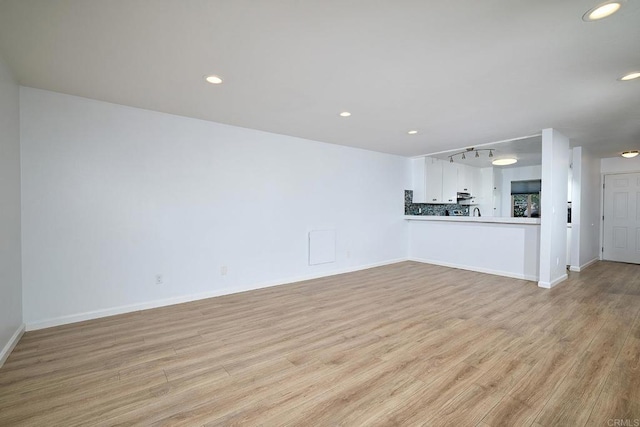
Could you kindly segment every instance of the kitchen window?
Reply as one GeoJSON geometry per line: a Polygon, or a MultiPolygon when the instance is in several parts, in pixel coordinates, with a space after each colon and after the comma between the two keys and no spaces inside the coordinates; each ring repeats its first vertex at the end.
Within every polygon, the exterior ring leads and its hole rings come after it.
{"type": "Polygon", "coordinates": [[[541,180],[528,180],[524,181],[511,181],[511,217],[527,217],[536,218],[540,216],[541,180]]]}

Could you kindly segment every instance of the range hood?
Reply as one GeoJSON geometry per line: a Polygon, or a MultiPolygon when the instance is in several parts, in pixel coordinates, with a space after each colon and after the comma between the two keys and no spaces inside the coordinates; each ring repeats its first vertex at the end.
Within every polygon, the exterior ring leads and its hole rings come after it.
{"type": "Polygon", "coordinates": [[[473,197],[470,193],[462,192],[458,192],[457,195],[457,203],[460,205],[467,206],[475,204],[475,200],[473,197]]]}

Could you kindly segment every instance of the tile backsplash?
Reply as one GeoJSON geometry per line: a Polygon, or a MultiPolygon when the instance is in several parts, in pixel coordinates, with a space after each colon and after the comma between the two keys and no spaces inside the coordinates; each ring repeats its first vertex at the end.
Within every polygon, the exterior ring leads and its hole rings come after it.
{"type": "Polygon", "coordinates": [[[422,215],[445,216],[447,211],[457,210],[462,211],[464,216],[469,216],[469,206],[465,206],[457,204],[437,204],[413,203],[413,190],[405,190],[405,215],[422,215]]]}

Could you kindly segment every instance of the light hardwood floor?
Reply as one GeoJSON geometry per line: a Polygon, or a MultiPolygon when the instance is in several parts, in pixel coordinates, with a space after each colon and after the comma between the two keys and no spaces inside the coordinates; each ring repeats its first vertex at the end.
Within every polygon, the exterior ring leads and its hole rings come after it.
{"type": "Polygon", "coordinates": [[[612,420],[640,420],[640,266],[599,262],[551,290],[540,289],[532,282],[408,262],[363,271],[26,333],[0,372],[0,425],[93,426],[166,424],[171,425],[298,425],[309,426],[348,425],[567,426],[612,426],[612,420]]]}

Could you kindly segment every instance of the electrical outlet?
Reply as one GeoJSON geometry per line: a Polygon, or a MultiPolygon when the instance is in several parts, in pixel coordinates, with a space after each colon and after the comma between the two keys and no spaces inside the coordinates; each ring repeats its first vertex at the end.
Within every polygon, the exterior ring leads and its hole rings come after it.
{"type": "Polygon", "coordinates": [[[347,259],[349,259],[351,255],[350,251],[347,251],[346,256],[347,259]]]}
{"type": "Polygon", "coordinates": [[[221,276],[226,276],[228,271],[228,269],[226,265],[222,265],[220,268],[220,272],[221,276]]]}
{"type": "Polygon", "coordinates": [[[157,285],[159,285],[163,284],[163,275],[161,274],[157,274],[155,277],[155,281],[157,285]]]}

